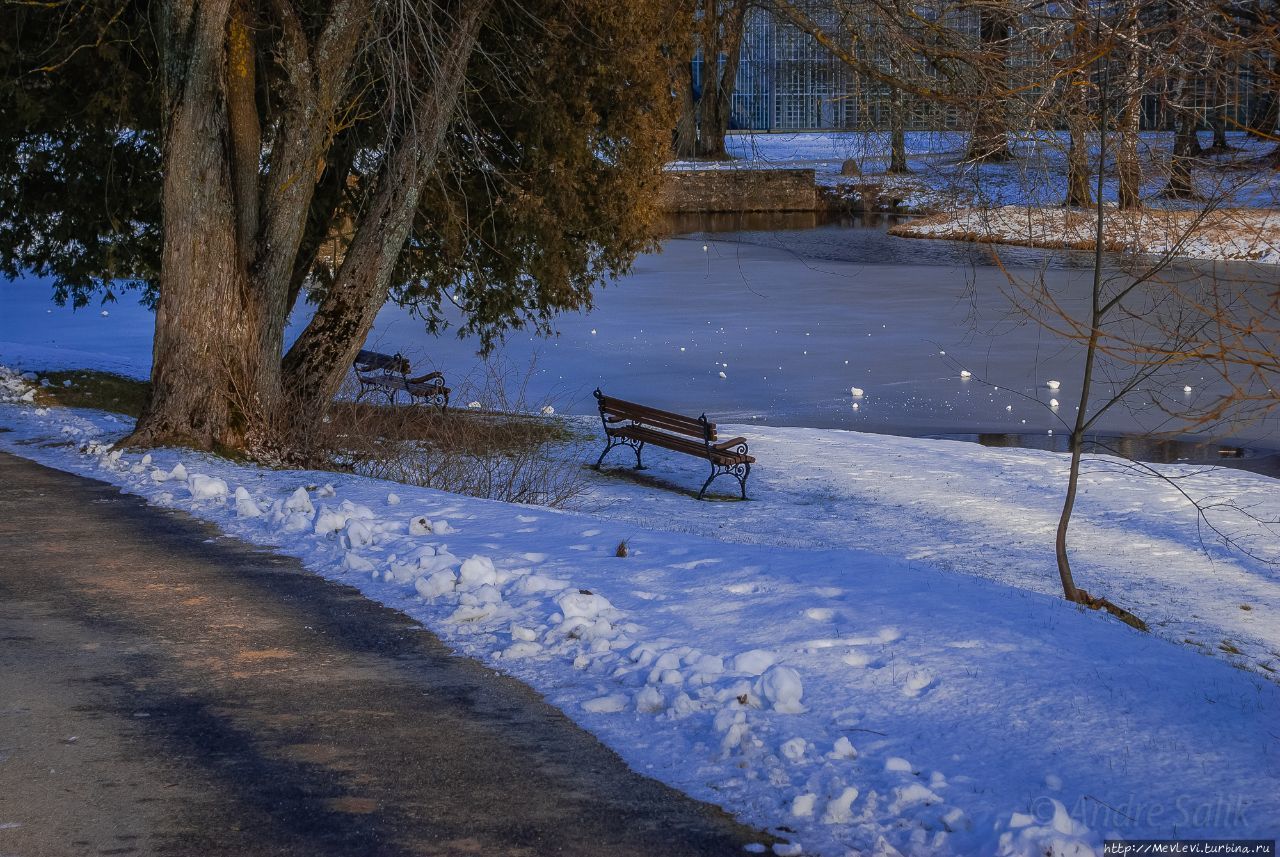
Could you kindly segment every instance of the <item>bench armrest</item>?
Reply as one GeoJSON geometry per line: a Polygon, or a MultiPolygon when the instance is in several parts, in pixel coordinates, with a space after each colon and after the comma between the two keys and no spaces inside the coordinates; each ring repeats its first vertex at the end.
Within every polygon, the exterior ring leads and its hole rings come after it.
{"type": "Polygon", "coordinates": [[[724,450],[741,445],[745,447],[747,443],[747,439],[743,437],[737,437],[732,439],[716,443],[711,447],[718,450],[724,450]]]}
{"type": "Polygon", "coordinates": [[[405,379],[407,383],[415,384],[425,382],[434,379],[439,379],[442,384],[443,382],[443,374],[438,371],[433,371],[417,377],[405,379]]]}

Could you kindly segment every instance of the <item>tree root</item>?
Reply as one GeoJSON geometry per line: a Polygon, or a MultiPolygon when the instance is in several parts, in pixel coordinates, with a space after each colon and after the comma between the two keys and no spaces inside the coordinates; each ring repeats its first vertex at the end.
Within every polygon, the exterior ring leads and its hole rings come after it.
{"type": "Polygon", "coordinates": [[[1142,632],[1149,632],[1149,627],[1144,621],[1135,615],[1105,598],[1093,596],[1083,589],[1076,588],[1077,598],[1075,602],[1094,610],[1104,610],[1126,624],[1142,632]]]}

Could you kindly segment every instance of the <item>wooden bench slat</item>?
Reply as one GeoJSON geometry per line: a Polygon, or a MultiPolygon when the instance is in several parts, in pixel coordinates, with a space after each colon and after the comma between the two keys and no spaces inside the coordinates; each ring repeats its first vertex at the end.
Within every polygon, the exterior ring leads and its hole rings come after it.
{"type": "MultiPolygon", "coordinates": [[[[640,406],[619,400],[606,400],[604,410],[609,413],[615,413],[668,423],[677,426],[684,426],[701,432],[703,424],[700,419],[657,409],[640,406]]],[[[709,421],[705,424],[714,431],[715,425],[709,421]]]]}
{"type": "MultiPolygon", "coordinates": [[[[707,440],[706,431],[701,424],[697,423],[690,425],[686,423],[677,424],[667,420],[645,415],[626,415],[628,420],[694,438],[700,442],[707,440]]],[[[713,431],[709,439],[713,440],[717,439],[713,431]]]]}
{"type": "MultiPolygon", "coordinates": [[[[696,431],[698,436],[702,436],[702,428],[703,424],[699,419],[642,405],[632,402],[608,397],[604,397],[601,404],[603,412],[630,415],[634,414],[652,419],[655,423],[663,422],[673,426],[687,427],[696,431]]],[[[714,434],[716,424],[709,422],[706,424],[714,434]]]]}
{"type": "Polygon", "coordinates": [[[409,369],[409,361],[401,355],[389,355],[360,349],[352,364],[358,369],[362,369],[366,371],[381,371],[407,373],[409,369]]]}
{"type": "Polygon", "coordinates": [[[421,396],[428,396],[444,394],[449,394],[452,389],[436,384],[415,384],[411,383],[405,385],[405,390],[412,395],[421,396]]]}
{"type": "Polygon", "coordinates": [[[704,424],[698,420],[685,417],[674,419],[666,416],[664,412],[635,410],[628,408],[610,407],[606,406],[603,410],[606,415],[619,417],[614,421],[628,420],[654,426],[702,440],[706,439],[709,431],[711,441],[716,439],[714,424],[704,424]]]}
{"type": "Polygon", "coordinates": [[[705,457],[709,455],[713,459],[727,463],[754,462],[754,457],[729,450],[719,450],[712,448],[709,452],[704,444],[673,437],[656,431],[647,430],[642,427],[629,427],[617,431],[615,435],[630,437],[650,444],[693,455],[697,457],[705,457]]]}

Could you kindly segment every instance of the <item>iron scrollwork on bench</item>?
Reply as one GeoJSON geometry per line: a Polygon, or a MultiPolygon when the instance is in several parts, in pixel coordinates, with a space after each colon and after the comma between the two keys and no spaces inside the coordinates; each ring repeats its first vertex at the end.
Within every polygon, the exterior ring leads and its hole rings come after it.
{"type": "Polygon", "coordinates": [[[594,466],[599,469],[608,453],[616,447],[628,446],[636,456],[635,469],[644,470],[642,451],[647,444],[657,446],[706,460],[712,469],[697,496],[702,499],[711,483],[721,475],[730,475],[738,481],[743,499],[747,499],[745,488],[754,458],[749,453],[746,438],[738,437],[725,441],[718,441],[716,427],[705,415],[695,418],[605,396],[598,388],[595,392],[607,444],[594,466]]]}

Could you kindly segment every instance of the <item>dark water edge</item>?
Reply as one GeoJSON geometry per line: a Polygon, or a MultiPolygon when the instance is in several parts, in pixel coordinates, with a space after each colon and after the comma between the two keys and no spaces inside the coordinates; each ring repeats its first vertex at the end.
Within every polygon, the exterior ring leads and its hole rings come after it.
{"type": "MultiPolygon", "coordinates": [[[[1099,435],[1086,437],[1085,453],[1116,456],[1140,462],[1168,464],[1185,464],[1228,467],[1280,479],[1280,450],[1211,442],[1122,435],[1099,435]]],[[[975,433],[924,434],[924,438],[968,441],[995,448],[1025,448],[1067,453],[1069,439],[1065,434],[975,433]]]]}
{"type": "Polygon", "coordinates": [[[669,213],[664,216],[664,235],[669,237],[744,232],[797,231],[829,226],[886,229],[895,224],[911,219],[908,215],[873,213],[842,213],[825,210],[800,212],[697,212],[669,213]]]}

